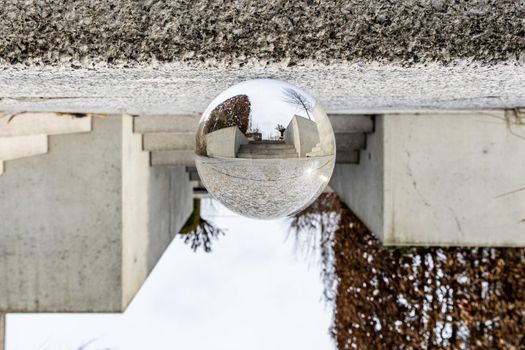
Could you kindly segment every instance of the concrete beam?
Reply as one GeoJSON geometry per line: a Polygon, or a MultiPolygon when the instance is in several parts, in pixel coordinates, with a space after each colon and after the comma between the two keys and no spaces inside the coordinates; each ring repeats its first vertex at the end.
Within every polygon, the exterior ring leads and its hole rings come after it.
{"type": "Polygon", "coordinates": [[[142,151],[142,135],[132,133],[132,116],[112,116],[108,118],[94,118],[92,133],[50,136],[50,152],[40,157],[25,158],[9,164],[10,170],[0,177],[0,198],[10,198],[0,201],[0,246],[3,250],[0,254],[0,312],[120,312],[124,310],[143,283],[166,248],[192,211],[192,187],[184,167],[150,167],[149,152],[142,151]]]}
{"type": "Polygon", "coordinates": [[[147,116],[139,116],[134,118],[134,132],[141,133],[184,133],[194,132],[197,130],[199,119],[200,119],[198,115],[149,115],[147,116]]]}
{"type": "Polygon", "coordinates": [[[351,114],[352,115],[346,114],[330,113],[328,114],[334,133],[368,133],[373,132],[374,126],[373,117],[369,115],[351,114]]]}
{"type": "Polygon", "coordinates": [[[360,164],[337,164],[330,185],[385,245],[502,246],[525,246],[525,162],[521,161],[525,156],[525,118],[514,111],[480,111],[476,113],[451,114],[445,113],[410,115],[404,114],[377,116],[375,132],[368,135],[367,150],[361,151],[360,164]]]}
{"type": "MultiPolygon", "coordinates": [[[[366,147],[366,140],[367,134],[363,133],[336,133],[335,135],[337,151],[351,151],[363,149],[366,147]]],[[[353,119],[348,117],[347,117],[349,119],[353,119]]]]}
{"type": "Polygon", "coordinates": [[[195,150],[195,145],[196,129],[191,132],[177,133],[161,132],[151,133],[147,133],[143,135],[143,146],[144,150],[152,151],[167,150],[195,150]]]}
{"type": "Polygon", "coordinates": [[[195,152],[192,150],[165,150],[161,151],[153,151],[151,154],[151,165],[156,166],[173,165],[184,166],[186,167],[191,166],[195,166],[195,160],[194,162],[195,152]]]}

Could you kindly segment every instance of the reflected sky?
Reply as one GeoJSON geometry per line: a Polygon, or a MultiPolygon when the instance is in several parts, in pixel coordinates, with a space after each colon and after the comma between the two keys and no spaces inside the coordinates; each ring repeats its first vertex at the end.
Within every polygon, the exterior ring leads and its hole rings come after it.
{"type": "MultiPolygon", "coordinates": [[[[251,118],[253,122],[252,128],[259,128],[262,132],[262,138],[267,139],[277,137],[281,134],[275,128],[278,123],[286,127],[294,115],[298,115],[307,118],[307,115],[303,109],[296,105],[285,102],[286,96],[283,91],[286,89],[295,89],[305,96],[313,108],[316,102],[314,98],[307,93],[288,83],[283,81],[271,79],[256,79],[242,82],[229,88],[216,97],[210,104],[203,114],[201,122],[207,119],[214,108],[221,103],[230,98],[239,95],[247,95],[251,104],[251,118]]],[[[310,118],[315,121],[311,113],[310,118]]]]}

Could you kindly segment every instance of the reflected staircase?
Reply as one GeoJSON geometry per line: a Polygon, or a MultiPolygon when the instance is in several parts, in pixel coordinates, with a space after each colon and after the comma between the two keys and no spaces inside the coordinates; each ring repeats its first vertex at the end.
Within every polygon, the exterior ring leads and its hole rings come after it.
{"type": "MultiPolygon", "coordinates": [[[[134,132],[143,135],[143,149],[150,152],[150,162],[152,166],[180,165],[185,166],[190,178],[193,182],[196,189],[201,188],[200,179],[196,170],[194,159],[195,135],[199,120],[199,115],[149,115],[134,117],[134,132]]],[[[366,149],[366,136],[374,131],[374,115],[331,113],[329,116],[335,135],[337,152],[336,157],[336,163],[358,164],[361,151],[366,149]]],[[[256,141],[246,145],[242,145],[238,155],[241,158],[264,158],[273,157],[280,158],[284,156],[290,158],[294,157],[292,153],[293,146],[284,145],[281,141],[256,141]]]]}
{"type": "Polygon", "coordinates": [[[241,145],[237,154],[237,158],[258,159],[275,159],[298,158],[297,151],[293,145],[288,145],[283,141],[264,140],[266,141],[251,141],[247,144],[241,145]]]}

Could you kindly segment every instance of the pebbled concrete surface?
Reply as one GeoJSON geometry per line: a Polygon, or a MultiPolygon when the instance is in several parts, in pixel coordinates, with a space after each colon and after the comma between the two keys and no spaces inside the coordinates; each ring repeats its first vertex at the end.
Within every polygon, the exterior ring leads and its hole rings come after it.
{"type": "Polygon", "coordinates": [[[485,63],[508,61],[525,62],[525,0],[480,0],[476,1],[406,0],[388,2],[383,0],[359,1],[317,1],[313,0],[291,1],[280,0],[262,1],[181,0],[177,1],[117,1],[71,0],[66,2],[47,0],[5,0],[0,7],[0,63],[36,63],[78,66],[91,62],[104,62],[131,65],[155,61],[169,62],[182,61],[195,66],[220,64],[237,66],[256,60],[259,64],[282,62],[289,65],[299,64],[306,60],[314,60],[319,63],[332,63],[336,61],[384,61],[408,64],[427,62],[451,62],[462,59],[485,63]]]}
{"type": "Polygon", "coordinates": [[[451,66],[436,64],[417,65],[409,67],[390,64],[334,64],[327,66],[317,64],[289,67],[275,64],[264,67],[256,66],[247,66],[240,68],[193,68],[183,64],[173,63],[146,67],[116,69],[104,66],[78,69],[58,67],[26,67],[22,65],[0,67],[0,111],[48,111],[146,114],[170,114],[201,113],[215,96],[231,85],[243,80],[259,77],[279,78],[303,88],[319,100],[328,112],[385,112],[445,109],[477,109],[525,107],[525,66],[502,64],[488,66],[464,63],[451,66]]]}

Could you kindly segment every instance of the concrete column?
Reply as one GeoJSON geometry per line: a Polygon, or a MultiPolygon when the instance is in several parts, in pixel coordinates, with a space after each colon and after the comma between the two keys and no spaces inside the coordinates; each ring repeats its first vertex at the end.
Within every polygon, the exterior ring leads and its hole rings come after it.
{"type": "Polygon", "coordinates": [[[108,118],[93,118],[93,131],[85,134],[49,136],[49,152],[41,156],[14,160],[9,163],[9,169],[0,178],[0,281],[0,312],[120,312],[124,310],[143,283],[174,236],[182,226],[192,210],[192,187],[184,167],[150,167],[149,152],[142,151],[142,136],[133,132],[131,116],[112,116],[108,118]]]}
{"type": "Polygon", "coordinates": [[[525,126],[525,119],[511,111],[477,111],[476,112],[384,115],[377,118],[375,133],[367,135],[367,149],[361,152],[359,164],[337,164],[331,183],[332,187],[385,245],[503,246],[525,246],[525,126]]]}

